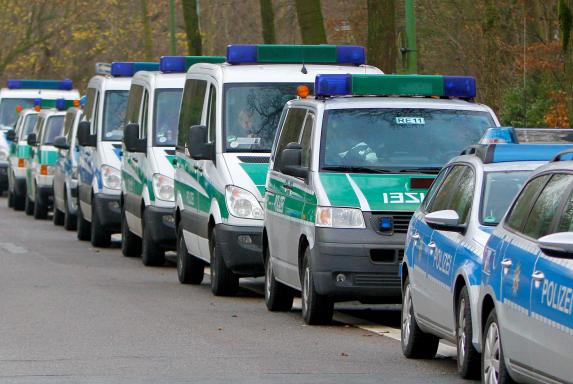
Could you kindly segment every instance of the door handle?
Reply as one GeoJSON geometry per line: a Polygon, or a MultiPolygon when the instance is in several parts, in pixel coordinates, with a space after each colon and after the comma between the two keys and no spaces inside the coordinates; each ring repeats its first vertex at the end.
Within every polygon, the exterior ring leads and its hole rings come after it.
{"type": "Polygon", "coordinates": [[[131,160],[136,163],[137,163],[140,161],[136,158],[132,158],[131,160]]]}
{"type": "Polygon", "coordinates": [[[541,271],[535,271],[532,275],[533,280],[537,281],[541,281],[544,280],[545,276],[543,272],[541,271]]]}
{"type": "Polygon", "coordinates": [[[292,186],[291,186],[287,184],[283,184],[283,188],[288,190],[292,190],[292,186]]]}
{"type": "Polygon", "coordinates": [[[507,268],[511,267],[512,266],[512,262],[511,259],[503,259],[501,262],[502,267],[507,268]]]}
{"type": "Polygon", "coordinates": [[[410,237],[415,241],[419,240],[420,236],[418,233],[415,233],[410,237]]]}
{"type": "Polygon", "coordinates": [[[432,251],[436,249],[436,245],[435,242],[431,242],[428,244],[428,248],[432,251]]]}

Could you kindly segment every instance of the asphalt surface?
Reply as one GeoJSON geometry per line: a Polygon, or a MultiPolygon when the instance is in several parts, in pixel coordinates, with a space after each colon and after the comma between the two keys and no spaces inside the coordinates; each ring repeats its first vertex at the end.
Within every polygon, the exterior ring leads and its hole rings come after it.
{"type": "Polygon", "coordinates": [[[408,360],[403,357],[398,340],[399,311],[396,307],[367,309],[350,305],[340,306],[332,326],[305,326],[297,309],[289,313],[269,313],[264,304],[260,279],[242,282],[240,294],[233,298],[213,297],[206,278],[202,286],[183,286],[178,283],[173,262],[159,268],[145,268],[139,259],[123,258],[117,242],[111,249],[94,249],[87,242],[77,242],[75,232],[67,232],[50,221],[38,221],[6,207],[6,198],[0,200],[0,383],[287,383],[462,383],[456,372],[456,364],[454,358],[442,356],[429,361],[408,360]]]}

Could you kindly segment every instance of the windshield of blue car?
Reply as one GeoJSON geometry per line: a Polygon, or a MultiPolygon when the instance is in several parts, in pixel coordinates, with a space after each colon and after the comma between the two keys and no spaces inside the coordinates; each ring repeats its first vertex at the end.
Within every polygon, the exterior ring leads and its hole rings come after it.
{"type": "Polygon", "coordinates": [[[18,112],[16,111],[16,107],[20,106],[24,109],[28,108],[32,108],[34,105],[34,99],[16,98],[3,98],[0,102],[0,128],[5,129],[13,128],[14,125],[18,117],[18,112]]]}
{"type": "Polygon", "coordinates": [[[106,95],[104,104],[102,132],[103,131],[102,140],[107,141],[121,141],[123,137],[123,126],[127,104],[129,90],[114,90],[112,91],[106,91],[106,95]]]}
{"type": "Polygon", "coordinates": [[[48,145],[53,144],[56,137],[62,135],[63,129],[64,118],[63,114],[58,116],[52,116],[48,118],[45,124],[43,136],[43,140],[42,144],[48,145]]]}
{"type": "Polygon", "coordinates": [[[324,170],[342,168],[365,168],[401,172],[414,172],[421,169],[432,169],[436,174],[444,164],[468,146],[477,143],[488,128],[495,124],[489,112],[445,109],[383,108],[349,108],[347,109],[334,109],[325,111],[323,121],[321,152],[321,166],[324,170]]]}
{"type": "Polygon", "coordinates": [[[182,89],[158,89],[155,94],[154,118],[153,122],[154,132],[154,146],[175,146],[177,137],[178,121],[182,95],[182,89]]]}
{"type": "Polygon", "coordinates": [[[26,116],[24,121],[22,125],[22,132],[20,136],[20,140],[25,140],[28,136],[29,134],[33,132],[35,124],[36,124],[38,118],[38,114],[36,113],[31,113],[26,116]]]}
{"type": "Polygon", "coordinates": [[[484,184],[481,202],[480,223],[484,225],[493,226],[497,225],[505,214],[510,204],[521,188],[532,171],[493,171],[485,173],[484,178],[484,184]]]}

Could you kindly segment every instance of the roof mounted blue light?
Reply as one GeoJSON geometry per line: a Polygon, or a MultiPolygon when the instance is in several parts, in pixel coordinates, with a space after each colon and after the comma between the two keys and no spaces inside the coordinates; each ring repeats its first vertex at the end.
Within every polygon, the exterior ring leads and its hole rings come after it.
{"type": "Polygon", "coordinates": [[[479,141],[479,144],[514,144],[518,143],[517,137],[513,128],[511,127],[495,127],[493,128],[489,128],[479,141]]]}
{"type": "Polygon", "coordinates": [[[366,59],[365,48],[362,46],[337,46],[337,62],[340,64],[346,64],[361,65],[366,63],[366,59]]]}
{"type": "Polygon", "coordinates": [[[339,64],[360,65],[365,63],[365,48],[361,46],[312,45],[277,45],[273,44],[243,45],[229,45],[227,48],[227,62],[231,64],[270,63],[296,63],[319,64],[339,64]]]}
{"type": "Polygon", "coordinates": [[[351,94],[352,90],[351,75],[347,74],[329,74],[325,75],[317,75],[315,81],[315,95],[346,95],[351,94]]]}
{"type": "Polygon", "coordinates": [[[155,62],[113,62],[111,65],[111,75],[115,77],[132,77],[136,72],[141,71],[159,71],[159,63],[155,62]]]}
{"type": "Polygon", "coordinates": [[[12,89],[40,89],[63,90],[71,90],[73,86],[72,80],[67,79],[63,80],[30,80],[12,79],[7,81],[7,88],[12,89]]]}
{"type": "Polygon", "coordinates": [[[550,161],[560,152],[573,149],[573,145],[569,144],[509,144],[505,145],[492,145],[493,149],[493,155],[490,162],[495,163],[518,161],[550,161]]]}
{"type": "Polygon", "coordinates": [[[257,45],[248,45],[238,44],[236,45],[229,45],[227,48],[227,62],[231,64],[236,64],[257,63],[257,45]]]}
{"type": "Polygon", "coordinates": [[[474,77],[464,76],[444,76],[444,96],[449,97],[475,98],[476,94],[476,81],[474,77]]]}
{"type": "Polygon", "coordinates": [[[56,100],[55,105],[55,106],[57,110],[62,111],[66,109],[66,103],[65,99],[61,98],[60,98],[56,100]]]}

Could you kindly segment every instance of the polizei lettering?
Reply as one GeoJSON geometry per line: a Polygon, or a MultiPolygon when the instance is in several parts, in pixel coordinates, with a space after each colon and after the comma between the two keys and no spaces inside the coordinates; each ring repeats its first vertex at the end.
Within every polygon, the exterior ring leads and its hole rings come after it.
{"type": "Polygon", "coordinates": [[[425,194],[421,192],[392,192],[388,193],[382,193],[383,199],[384,204],[404,204],[404,203],[408,204],[410,203],[415,204],[419,204],[424,200],[425,194]]]}
{"type": "Polygon", "coordinates": [[[452,255],[441,250],[437,249],[434,253],[434,261],[433,259],[434,268],[440,272],[449,275],[451,266],[452,255]]]}
{"type": "Polygon", "coordinates": [[[549,280],[545,279],[543,283],[541,302],[551,308],[569,315],[572,313],[573,295],[573,288],[565,286],[549,280]]]}

